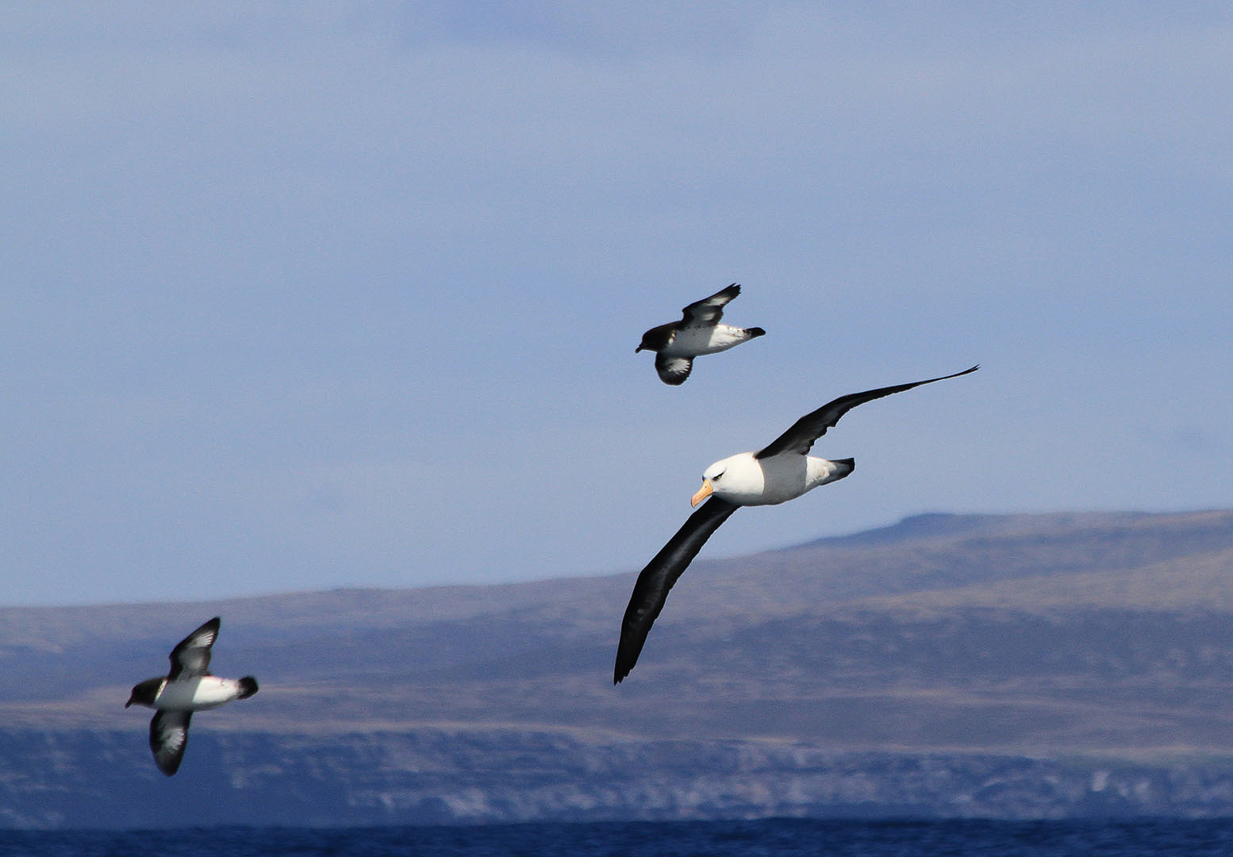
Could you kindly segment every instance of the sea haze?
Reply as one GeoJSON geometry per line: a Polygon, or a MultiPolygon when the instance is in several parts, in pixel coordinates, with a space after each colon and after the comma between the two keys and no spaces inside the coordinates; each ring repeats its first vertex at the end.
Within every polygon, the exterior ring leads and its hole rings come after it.
{"type": "Polygon", "coordinates": [[[612,657],[633,574],[501,586],[317,592],[208,603],[0,609],[0,823],[10,827],[155,827],[221,823],[322,825],[807,816],[1049,817],[1134,814],[1223,815],[1233,810],[1233,511],[1172,514],[924,515],[883,529],[742,558],[695,563],[674,589],[633,674],[618,688],[611,685],[612,657]],[[132,683],[163,671],[174,642],[213,614],[224,618],[212,665],[219,674],[255,674],[263,690],[252,699],[196,716],[184,765],[171,781],[156,772],[146,744],[147,712],[121,708],[132,683]]]}

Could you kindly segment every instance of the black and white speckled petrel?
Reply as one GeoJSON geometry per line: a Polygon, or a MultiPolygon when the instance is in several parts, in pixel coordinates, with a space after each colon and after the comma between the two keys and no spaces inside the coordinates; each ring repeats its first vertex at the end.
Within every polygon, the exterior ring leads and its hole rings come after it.
{"type": "Polygon", "coordinates": [[[766,333],[758,327],[744,329],[720,324],[724,306],[740,294],[740,286],[734,283],[709,297],[686,306],[681,321],[658,326],[645,332],[635,353],[645,350],[657,352],[655,367],[662,381],[670,385],[681,385],[689,376],[695,356],[723,351],[766,333]]]}
{"type": "Polygon", "coordinates": [[[744,452],[716,462],[704,470],[702,487],[690,500],[695,507],[710,496],[640,573],[623,619],[614,672],[614,685],[626,677],[635,665],[651,627],[664,605],[669,591],[712,534],[739,506],[779,504],[795,498],[814,488],[844,478],[854,471],[854,459],[828,460],[807,455],[814,442],[850,410],[866,402],[926,384],[975,372],[977,365],[959,373],[901,385],[891,386],[843,396],[802,417],[778,438],[758,452],[744,452]]]}
{"type": "Polygon", "coordinates": [[[137,704],[157,710],[150,724],[149,742],[159,771],[168,776],[174,775],[180,766],[186,745],[192,712],[215,708],[237,699],[245,699],[258,692],[258,684],[254,677],[248,676],[238,679],[226,679],[213,676],[208,670],[211,657],[211,648],[219,632],[221,618],[215,617],[202,625],[178,644],[170,654],[170,671],[167,676],[148,679],[134,686],[125,708],[137,704]]]}

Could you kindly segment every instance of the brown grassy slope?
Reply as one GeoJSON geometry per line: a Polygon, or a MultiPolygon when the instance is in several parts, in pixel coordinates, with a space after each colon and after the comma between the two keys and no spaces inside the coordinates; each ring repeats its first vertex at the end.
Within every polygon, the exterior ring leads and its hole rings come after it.
{"type": "Polygon", "coordinates": [[[1167,748],[1233,750],[1233,520],[1233,511],[1160,515],[921,516],[887,529],[749,557],[694,565],[675,588],[633,675],[617,689],[610,685],[612,655],[633,575],[489,587],[309,593],[199,604],[1,610],[0,615],[0,726],[20,723],[131,726],[142,717],[120,708],[132,682],[165,669],[167,649],[188,630],[216,612],[225,618],[214,666],[222,674],[255,673],[263,682],[260,695],[210,717],[211,728],[363,729],[430,723],[490,724],[655,737],[731,736],[800,739],[825,746],[925,749],[1066,750],[1167,748]]]}

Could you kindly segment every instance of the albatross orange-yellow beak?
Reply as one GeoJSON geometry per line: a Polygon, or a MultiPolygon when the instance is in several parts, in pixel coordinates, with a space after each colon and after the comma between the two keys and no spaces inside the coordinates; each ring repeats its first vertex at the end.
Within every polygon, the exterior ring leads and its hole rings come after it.
{"type": "Polygon", "coordinates": [[[711,483],[708,479],[704,479],[702,486],[691,498],[691,506],[695,507],[706,498],[711,495],[713,491],[713,487],[711,483]]]}

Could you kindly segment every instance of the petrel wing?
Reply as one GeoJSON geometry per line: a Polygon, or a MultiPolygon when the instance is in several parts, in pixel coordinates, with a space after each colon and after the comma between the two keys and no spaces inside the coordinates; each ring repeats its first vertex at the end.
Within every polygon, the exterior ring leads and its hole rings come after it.
{"type": "Polygon", "coordinates": [[[738,506],[713,495],[708,501],[697,510],[640,573],[632,593],[623,621],[614,671],[614,685],[624,679],[634,667],[652,625],[662,610],[669,591],[709,538],[738,506]]]}
{"type": "Polygon", "coordinates": [[[722,316],[724,306],[740,294],[740,284],[733,283],[711,296],[693,303],[683,308],[683,326],[706,325],[713,325],[719,322],[722,316]]]}
{"type": "Polygon", "coordinates": [[[827,429],[834,426],[842,416],[855,407],[872,400],[908,390],[918,386],[968,374],[979,369],[978,365],[957,373],[921,381],[875,389],[843,396],[802,417],[790,428],[770,444],[755,454],[755,458],[762,459],[787,452],[803,455],[807,454],[816,440],[826,433],[827,429]]]}
{"type": "Polygon", "coordinates": [[[211,648],[217,637],[221,622],[220,617],[215,617],[202,625],[177,644],[170,654],[171,669],[167,681],[174,681],[179,677],[190,677],[208,674],[211,655],[211,648]]]}
{"type": "Polygon", "coordinates": [[[159,710],[151,721],[149,741],[156,764],[161,772],[169,777],[175,774],[181,764],[187,741],[188,730],[192,712],[187,711],[159,710]]]}
{"type": "Polygon", "coordinates": [[[655,359],[655,367],[660,378],[665,383],[671,385],[679,385],[685,382],[692,370],[693,358],[676,356],[666,356],[659,352],[655,359]]]}

